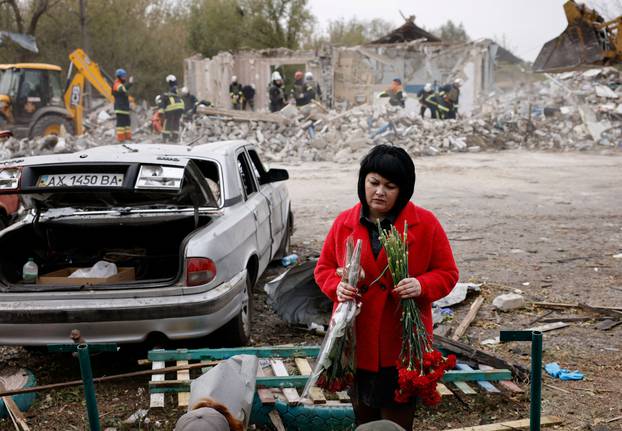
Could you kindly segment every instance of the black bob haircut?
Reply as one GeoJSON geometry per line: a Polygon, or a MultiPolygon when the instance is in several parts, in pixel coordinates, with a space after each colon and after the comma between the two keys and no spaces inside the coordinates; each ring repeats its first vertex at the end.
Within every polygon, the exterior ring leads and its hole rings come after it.
{"type": "Polygon", "coordinates": [[[394,183],[399,187],[399,194],[394,207],[391,212],[395,215],[399,214],[413,195],[416,178],[415,167],[411,158],[403,148],[389,145],[377,145],[361,160],[358,182],[358,196],[364,210],[364,214],[368,215],[369,210],[365,196],[365,179],[368,173],[374,172],[394,183]]]}

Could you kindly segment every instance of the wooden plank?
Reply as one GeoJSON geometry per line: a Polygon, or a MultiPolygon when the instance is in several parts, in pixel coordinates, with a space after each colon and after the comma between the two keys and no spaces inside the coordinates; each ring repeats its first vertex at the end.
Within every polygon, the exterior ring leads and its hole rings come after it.
{"type": "Polygon", "coordinates": [[[336,392],[336,394],[338,398],[340,403],[350,403],[351,401],[351,400],[347,392],[345,391],[338,391],[340,392],[336,392]]]}
{"type": "Polygon", "coordinates": [[[466,331],[475,318],[484,301],[484,297],[480,296],[474,302],[471,306],[468,313],[456,329],[454,333],[451,338],[454,340],[457,340],[464,335],[466,331]]]}
{"type": "MultiPolygon", "coordinates": [[[[178,396],[178,407],[187,407],[189,402],[190,394],[189,392],[179,392],[177,398],[178,396]]],[[[183,370],[179,370],[177,373],[177,380],[185,380],[190,381],[190,374],[188,369],[183,370]]],[[[176,365],[181,366],[188,365],[188,361],[177,361],[176,365]]]]}
{"type": "MultiPolygon", "coordinates": [[[[446,337],[434,334],[433,344],[436,349],[449,352],[461,356],[478,363],[489,365],[497,369],[510,369],[515,376],[519,379],[528,379],[530,374],[530,370],[518,364],[511,363],[501,358],[462,342],[453,340],[446,337]]],[[[501,380],[511,380],[511,376],[501,380]]]]}
{"type": "Polygon", "coordinates": [[[562,309],[573,308],[587,308],[593,310],[604,311],[602,312],[611,311],[615,311],[622,312],[622,307],[616,307],[596,306],[587,304],[573,303],[562,303],[540,302],[531,302],[532,305],[544,308],[562,309]]]}
{"type": "MultiPolygon", "coordinates": [[[[314,404],[325,404],[326,400],[325,396],[321,388],[316,387],[312,387],[309,391],[309,396],[313,403],[314,404]]],[[[309,376],[312,372],[312,368],[309,362],[306,358],[295,358],[296,365],[302,376],[309,376]]]]}
{"type": "MultiPolygon", "coordinates": [[[[306,383],[306,376],[289,376],[286,368],[282,360],[272,359],[274,360],[270,360],[270,364],[274,373],[278,377],[304,377],[306,383]]],[[[300,399],[298,392],[295,388],[283,388],[282,391],[286,398],[289,404],[296,404],[300,399]]]]}
{"type": "Polygon", "coordinates": [[[274,426],[276,430],[277,431],[286,431],[286,429],[279,414],[277,410],[273,410],[268,413],[271,422],[274,426]]]}
{"type": "Polygon", "coordinates": [[[437,387],[436,388],[442,397],[445,396],[452,396],[454,395],[452,391],[445,386],[445,385],[441,383],[437,383],[437,387]]]}
{"type": "MultiPolygon", "coordinates": [[[[476,383],[483,389],[487,392],[492,393],[500,393],[500,390],[498,389],[489,382],[487,381],[482,381],[476,380],[476,383]]],[[[457,367],[459,370],[468,371],[474,371],[473,368],[466,364],[461,363],[457,363],[457,367]]],[[[481,371],[484,372],[491,372],[489,371],[481,371]]],[[[498,380],[502,380],[500,379],[495,379],[498,380]]]]}
{"type": "MultiPolygon", "coordinates": [[[[4,403],[8,415],[13,422],[14,426],[19,430],[26,431],[30,431],[25,417],[11,396],[4,396],[1,398],[4,403]]],[[[6,389],[1,381],[0,384],[0,392],[4,392],[6,389]]]]}
{"type": "Polygon", "coordinates": [[[510,380],[512,377],[511,371],[504,369],[493,369],[492,371],[474,370],[469,367],[469,369],[450,370],[445,373],[442,379],[443,383],[461,381],[487,381],[510,380]]]}
{"type": "Polygon", "coordinates": [[[458,381],[453,383],[460,391],[467,395],[473,395],[477,393],[468,383],[458,381]]]}
{"type": "MultiPolygon", "coordinates": [[[[458,428],[454,428],[446,431],[498,431],[517,430],[528,429],[530,425],[530,420],[527,418],[519,420],[503,422],[492,424],[458,428]]],[[[561,418],[554,416],[543,416],[540,421],[541,426],[556,425],[563,422],[561,418]]]]}
{"type": "MultiPolygon", "coordinates": [[[[524,392],[522,388],[521,388],[513,382],[508,380],[503,380],[498,382],[500,385],[506,389],[511,392],[518,393],[522,393],[524,392]]],[[[478,364],[478,368],[481,370],[492,370],[493,368],[487,365],[483,364],[478,364]]]]}
{"type": "MultiPolygon", "coordinates": [[[[150,393],[150,408],[164,408],[164,393],[150,393]]],[[[165,368],[165,361],[152,361],[152,368],[153,370],[165,368]]],[[[154,374],[151,378],[151,382],[160,382],[165,380],[165,374],[154,374]]]]}
{"type": "MultiPolygon", "coordinates": [[[[262,404],[267,405],[275,405],[276,401],[270,389],[261,388],[257,388],[257,394],[262,404]]],[[[257,377],[264,377],[265,375],[263,368],[260,362],[257,368],[257,377]]]]}
{"type": "Polygon", "coordinates": [[[255,355],[259,358],[288,357],[317,357],[319,353],[319,346],[279,346],[275,347],[255,347],[233,348],[209,349],[188,349],[166,350],[151,350],[148,354],[148,360],[154,361],[200,360],[209,359],[217,360],[226,359],[236,355],[243,354],[255,355]]]}
{"type": "Polygon", "coordinates": [[[569,326],[569,323],[558,321],[559,322],[555,322],[539,326],[533,327],[526,329],[528,331],[533,331],[546,332],[554,330],[563,328],[569,326]]]}

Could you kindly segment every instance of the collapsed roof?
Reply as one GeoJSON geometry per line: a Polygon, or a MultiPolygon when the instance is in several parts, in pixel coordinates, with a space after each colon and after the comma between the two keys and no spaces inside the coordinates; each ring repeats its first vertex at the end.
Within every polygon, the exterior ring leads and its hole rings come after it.
{"type": "Polygon", "coordinates": [[[410,16],[402,26],[392,31],[386,35],[370,43],[375,44],[387,44],[407,42],[419,39],[424,39],[429,42],[439,42],[442,40],[414,24],[415,16],[410,16]]]}

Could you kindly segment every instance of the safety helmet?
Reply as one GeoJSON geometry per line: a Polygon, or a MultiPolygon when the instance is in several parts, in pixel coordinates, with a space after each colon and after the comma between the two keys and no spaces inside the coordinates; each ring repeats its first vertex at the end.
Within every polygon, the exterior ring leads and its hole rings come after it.
{"type": "Polygon", "coordinates": [[[458,78],[454,80],[454,85],[459,86],[461,86],[463,82],[462,79],[458,78]]]}
{"type": "Polygon", "coordinates": [[[294,76],[296,80],[298,80],[302,79],[304,75],[302,71],[298,70],[299,71],[296,71],[294,76]]]}
{"type": "Polygon", "coordinates": [[[181,91],[182,95],[186,95],[189,94],[188,88],[185,86],[184,85],[181,89],[181,91]]]}
{"type": "Polygon", "coordinates": [[[233,75],[235,76],[232,76],[231,81],[232,83],[236,83],[237,81],[237,76],[233,75]]]}
{"type": "Polygon", "coordinates": [[[282,76],[281,75],[278,71],[274,71],[271,76],[272,81],[282,80],[282,76]]]}
{"type": "Polygon", "coordinates": [[[157,95],[155,98],[155,103],[156,105],[160,105],[161,101],[161,95],[157,95]]]}
{"type": "Polygon", "coordinates": [[[256,87],[254,83],[252,83],[251,86],[252,89],[255,90],[256,90],[256,87]]]}
{"type": "Polygon", "coordinates": [[[120,68],[115,71],[115,76],[118,78],[125,78],[127,75],[126,69],[120,68]]]}
{"type": "Polygon", "coordinates": [[[313,79],[313,75],[312,72],[306,72],[305,75],[305,80],[311,80],[313,79]]]}
{"type": "Polygon", "coordinates": [[[176,84],[177,80],[175,76],[171,74],[170,73],[167,77],[166,75],[166,82],[170,84],[176,84]]]}
{"type": "Polygon", "coordinates": [[[424,91],[428,92],[433,90],[431,89],[433,88],[431,83],[426,83],[424,87],[424,91]]]}

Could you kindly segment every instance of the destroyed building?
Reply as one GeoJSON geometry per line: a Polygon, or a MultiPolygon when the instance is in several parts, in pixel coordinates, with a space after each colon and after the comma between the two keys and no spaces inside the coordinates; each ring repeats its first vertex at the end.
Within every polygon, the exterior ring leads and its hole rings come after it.
{"type": "MultiPolygon", "coordinates": [[[[312,72],[322,89],[322,101],[326,106],[347,108],[364,104],[373,104],[376,95],[387,89],[394,78],[400,78],[407,94],[414,95],[428,82],[441,86],[459,77],[464,81],[461,93],[460,111],[464,113],[470,113],[478,102],[493,90],[495,82],[494,68],[497,46],[493,41],[486,39],[463,43],[449,43],[443,42],[416,26],[411,17],[404,25],[385,36],[369,44],[351,47],[325,46],[317,50],[268,49],[255,51],[223,52],[211,58],[204,58],[198,54],[186,59],[184,63],[184,79],[188,89],[202,99],[208,99],[217,106],[230,107],[228,88],[232,75],[244,84],[254,84],[257,90],[255,104],[259,110],[267,110],[268,102],[267,90],[272,71],[287,66],[297,67],[303,70],[312,72]]],[[[410,103],[417,102],[411,97],[410,103]]]]}

